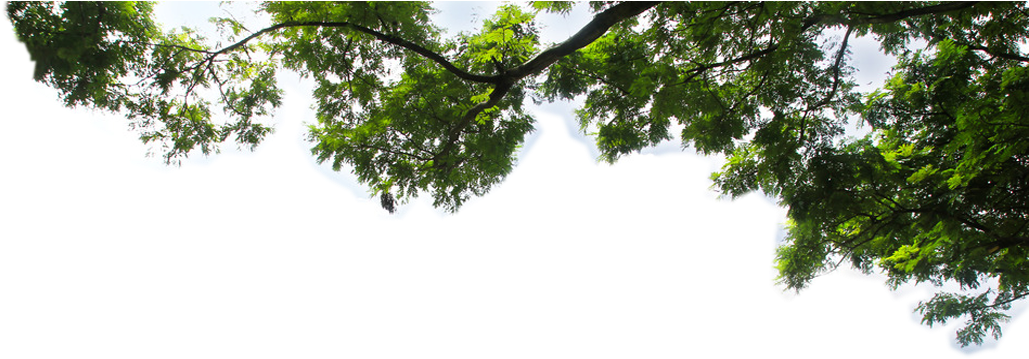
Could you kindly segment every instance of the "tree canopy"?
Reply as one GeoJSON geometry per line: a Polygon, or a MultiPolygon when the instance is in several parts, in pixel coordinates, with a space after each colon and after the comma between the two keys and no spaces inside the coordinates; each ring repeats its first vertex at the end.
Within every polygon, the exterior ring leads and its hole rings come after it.
{"type": "Polygon", "coordinates": [[[576,115],[582,129],[594,136],[604,162],[674,139],[672,128],[678,126],[683,145],[704,154],[724,154],[728,162],[712,176],[716,189],[732,198],[760,190],[788,209],[789,231],[776,259],[782,285],[800,291],[815,277],[846,263],[865,272],[883,271],[894,288],[906,283],[956,284],[957,292],[942,291],[916,308],[928,326],[959,318],[967,320],[956,336],[960,345],[981,344],[988,334],[998,339],[1011,305],[1029,294],[1029,140],[1029,58],[1024,48],[1029,30],[1029,11],[1025,2],[597,2],[590,5],[595,18],[561,44],[540,44],[535,16],[539,11],[568,12],[570,2],[535,2],[528,8],[504,4],[478,31],[447,38],[430,20],[431,4],[414,2],[266,2],[258,6],[272,21],[257,30],[230,17],[214,19],[226,36],[216,40],[189,28],[164,30],[152,19],[153,4],[140,2],[10,2],[7,14],[36,64],[34,78],[56,89],[66,105],[91,107],[124,114],[143,142],[160,146],[167,162],[175,162],[197,151],[208,155],[229,140],[253,148],[273,130],[262,123],[282,101],[275,73],[287,69],[313,81],[317,117],[308,130],[314,156],[336,169],[352,171],[389,210],[420,194],[429,194],[437,207],[456,212],[468,198],[485,194],[514,168],[516,151],[535,124],[525,101],[582,100],[576,115]],[[877,39],[883,52],[899,59],[884,87],[871,93],[859,93],[853,80],[849,41],[861,35],[877,39]],[[861,122],[869,133],[859,138],[843,136],[847,122],[861,122]]]}

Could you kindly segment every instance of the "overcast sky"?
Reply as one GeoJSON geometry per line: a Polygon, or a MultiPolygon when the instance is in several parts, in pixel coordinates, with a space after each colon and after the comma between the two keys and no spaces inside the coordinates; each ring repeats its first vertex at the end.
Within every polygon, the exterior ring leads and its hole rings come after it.
{"type": "MultiPolygon", "coordinates": [[[[370,199],[367,187],[359,184],[346,166],[342,172],[332,172],[330,164],[318,165],[309,151],[313,144],[306,142],[307,123],[314,123],[313,79],[304,82],[292,71],[280,69],[278,76],[279,86],[305,103],[292,141],[298,153],[312,172],[327,183],[348,193],[368,221],[402,223],[421,203],[440,223],[447,223],[456,218],[445,211],[433,208],[431,198],[422,198],[400,207],[393,216],[381,208],[378,199],[370,199]]],[[[673,126],[674,139],[636,154],[625,156],[612,167],[597,160],[599,154],[593,138],[579,132],[573,110],[581,106],[580,98],[573,102],[563,101],[537,106],[527,99],[526,109],[538,118],[543,116],[560,120],[566,140],[584,149],[583,160],[588,160],[595,172],[602,173],[644,164],[663,158],[681,156],[698,159],[708,166],[703,188],[696,188],[703,200],[725,206],[734,205],[726,199],[718,199],[718,192],[710,189],[712,182],[706,179],[711,172],[719,171],[724,162],[724,156],[700,156],[690,148],[684,150],[678,137],[682,125],[673,126]]],[[[125,118],[115,115],[87,110],[63,108],[55,92],[33,81],[30,86],[34,95],[68,114],[92,130],[116,143],[126,166],[165,177],[180,172],[179,168],[166,166],[158,147],[154,156],[146,157],[147,148],[128,127],[125,118]]],[[[221,37],[207,20],[212,16],[224,16],[227,10],[253,31],[271,25],[268,14],[254,14],[251,10],[255,4],[246,2],[219,6],[219,2],[183,2],[159,2],[154,11],[157,22],[169,29],[185,26],[196,29],[213,41],[221,37]]],[[[895,61],[883,55],[874,39],[865,37],[850,39],[852,54],[849,64],[857,69],[856,78],[860,92],[870,92],[881,85],[895,61]]],[[[447,30],[450,37],[461,31],[476,32],[502,2],[437,2],[433,6],[441,11],[431,16],[434,24],[447,30]]],[[[578,4],[568,16],[542,12],[535,18],[540,30],[541,43],[556,43],[566,39],[593,19],[588,4],[578,4]]],[[[221,154],[205,157],[200,152],[183,161],[182,169],[218,170],[214,167],[223,157],[255,159],[274,140],[270,138],[254,151],[237,150],[237,144],[227,143],[221,146],[221,154]]],[[[770,236],[774,248],[783,238],[786,211],[772,199],[758,193],[755,198],[775,212],[775,225],[770,236]]],[[[988,334],[986,345],[980,348],[959,349],[952,330],[946,341],[950,352],[963,356],[996,352],[1004,340],[995,340],[988,334]]],[[[529,135],[519,155],[519,169],[547,134],[543,122],[538,120],[535,132],[529,135]]],[[[1029,313],[1029,300],[1022,300],[1009,314],[1013,317],[1011,322],[1001,324],[1006,338],[1011,328],[1029,313]]],[[[921,292],[930,293],[923,287],[906,287],[886,294],[892,302],[899,302],[921,292]]],[[[288,106],[283,105],[275,115],[259,122],[272,125],[279,133],[285,128],[288,106]]],[[[880,283],[886,278],[882,276],[865,277],[853,271],[843,270],[837,277],[864,283],[880,283]]],[[[942,327],[929,328],[919,325],[921,317],[913,312],[916,302],[910,300],[906,305],[911,325],[929,333],[937,333],[942,327]]],[[[790,304],[800,298],[770,283],[770,289],[785,303],[790,304]]],[[[846,135],[860,137],[867,131],[851,127],[846,135]]],[[[466,211],[485,200],[476,198],[463,207],[466,211]]],[[[769,270],[769,279],[776,276],[775,270],[769,270]]],[[[828,36],[842,36],[842,32],[832,32],[828,36]]],[[[219,114],[220,107],[214,107],[212,113],[219,114]]],[[[944,288],[951,291],[959,290],[954,286],[944,288]]],[[[952,322],[959,325],[963,320],[952,322]]]]}

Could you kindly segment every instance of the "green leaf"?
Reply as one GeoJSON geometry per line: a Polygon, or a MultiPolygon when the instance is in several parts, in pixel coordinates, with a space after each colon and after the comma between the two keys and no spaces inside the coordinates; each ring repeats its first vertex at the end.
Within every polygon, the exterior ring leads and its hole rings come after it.
{"type": "Polygon", "coordinates": [[[935,168],[930,164],[925,166],[921,168],[916,172],[907,178],[908,183],[915,183],[923,181],[934,174],[939,170],[935,168]]]}

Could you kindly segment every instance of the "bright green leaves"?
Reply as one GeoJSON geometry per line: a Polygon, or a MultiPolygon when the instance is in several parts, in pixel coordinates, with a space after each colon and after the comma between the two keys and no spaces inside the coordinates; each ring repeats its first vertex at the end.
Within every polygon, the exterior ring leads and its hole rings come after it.
{"type": "Polygon", "coordinates": [[[480,94],[474,95],[469,99],[474,103],[484,102],[489,99],[490,95],[489,93],[482,93],[480,94]]]}
{"type": "MultiPolygon", "coordinates": [[[[492,117],[498,112],[500,111],[500,107],[495,106],[484,109],[480,112],[474,117],[474,122],[479,125],[485,125],[490,122],[492,117]]],[[[473,102],[478,103],[482,103],[488,100],[488,96],[481,95],[479,96],[473,96],[473,102]],[[481,97],[487,100],[480,100],[476,101],[475,99],[481,97]]]]}
{"type": "Polygon", "coordinates": [[[893,268],[907,272],[912,272],[921,258],[920,253],[920,248],[913,245],[903,245],[890,256],[882,259],[884,264],[892,264],[893,268]]]}
{"type": "Polygon", "coordinates": [[[491,72],[501,73],[523,63],[538,52],[538,36],[533,13],[527,12],[515,5],[506,5],[500,7],[497,12],[491,18],[484,21],[481,31],[477,34],[471,35],[462,35],[461,58],[470,62],[470,70],[486,73],[491,72]]]}
{"type": "Polygon", "coordinates": [[[923,181],[928,177],[933,175],[937,173],[938,169],[932,167],[931,163],[919,169],[913,174],[907,178],[907,182],[915,183],[923,181]]]}
{"type": "Polygon", "coordinates": [[[535,1],[531,3],[532,7],[538,11],[545,11],[566,14],[570,12],[574,4],[573,2],[563,1],[535,1]]]}
{"type": "MultiPolygon", "coordinates": [[[[485,34],[482,39],[484,43],[492,49],[501,46],[511,40],[515,39],[515,31],[511,30],[509,27],[495,29],[485,34]]],[[[491,60],[501,61],[498,55],[495,59],[491,60]]]]}

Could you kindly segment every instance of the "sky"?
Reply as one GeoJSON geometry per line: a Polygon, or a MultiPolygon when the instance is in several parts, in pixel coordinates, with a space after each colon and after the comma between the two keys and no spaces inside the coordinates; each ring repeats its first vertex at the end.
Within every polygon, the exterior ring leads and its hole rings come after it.
{"type": "MultiPolygon", "coordinates": [[[[313,97],[314,79],[302,80],[292,71],[279,69],[278,80],[280,88],[304,102],[292,141],[298,156],[304,159],[310,171],[327,183],[346,192],[368,221],[402,223],[421,204],[441,223],[448,223],[457,217],[444,210],[434,208],[428,196],[412,200],[391,215],[380,207],[378,199],[370,198],[367,186],[361,185],[349,171],[333,172],[329,163],[318,165],[310,150],[313,144],[306,141],[308,123],[316,123],[313,97]]],[[[702,156],[690,148],[683,148],[678,135],[682,127],[676,124],[669,132],[676,137],[661,144],[621,158],[612,167],[601,162],[594,139],[578,131],[578,124],[573,111],[583,103],[581,96],[573,101],[558,101],[537,106],[527,99],[526,108],[529,113],[559,120],[567,141],[583,149],[584,158],[597,174],[646,164],[651,161],[671,157],[689,157],[708,165],[703,186],[697,190],[705,201],[725,206],[734,205],[729,199],[722,199],[707,178],[713,172],[718,171],[726,160],[722,155],[702,156]]],[[[126,120],[118,115],[84,109],[70,109],[62,106],[55,91],[39,83],[30,82],[32,94],[64,112],[95,132],[115,142],[126,166],[160,176],[171,176],[182,171],[178,167],[165,165],[158,147],[154,156],[145,156],[148,149],[128,127],[126,120]]],[[[265,13],[253,14],[255,4],[246,2],[221,5],[217,2],[181,2],[159,2],[154,9],[155,20],[167,30],[184,26],[196,29],[213,41],[222,37],[207,20],[212,16],[224,16],[230,12],[250,30],[260,29],[271,25],[270,17],[265,13]]],[[[849,40],[852,53],[848,61],[857,70],[854,75],[859,92],[868,93],[881,86],[895,60],[883,54],[874,38],[860,37],[849,40]]],[[[452,37],[461,31],[475,33],[502,2],[437,2],[432,5],[441,11],[430,16],[434,24],[447,30],[446,37],[452,37]]],[[[541,43],[557,43],[566,39],[592,20],[589,5],[578,3],[568,15],[540,12],[536,17],[541,43]]],[[[945,339],[949,351],[963,357],[997,352],[1011,329],[1029,314],[1029,300],[1021,300],[1008,314],[1014,318],[1001,326],[1005,335],[998,341],[988,334],[985,345],[961,349],[953,335],[963,320],[952,321],[950,333],[945,339]]],[[[270,137],[253,151],[239,149],[235,143],[221,144],[221,153],[206,157],[199,152],[182,161],[182,169],[214,170],[222,158],[256,159],[274,140],[270,137]]],[[[786,210],[768,195],[757,193],[753,197],[774,212],[775,216],[771,237],[770,256],[784,238],[786,210]]],[[[527,136],[519,155],[518,168],[522,166],[546,135],[545,125],[539,120],[533,133],[527,136]]],[[[893,291],[883,289],[890,301],[897,303],[922,293],[931,298],[931,286],[906,286],[893,291]]],[[[841,268],[835,276],[852,282],[867,283],[882,283],[886,277],[882,275],[865,276],[848,268],[841,268]]],[[[276,129],[277,137],[286,126],[288,98],[274,115],[258,121],[276,129]]],[[[944,328],[940,325],[930,328],[919,324],[922,317],[915,312],[916,300],[909,300],[905,306],[911,325],[933,335],[944,328]]],[[[769,288],[785,305],[802,298],[769,281],[769,288]]],[[[499,186],[487,196],[469,201],[462,212],[480,204],[503,187],[499,186]]],[[[867,132],[867,128],[849,127],[845,136],[861,137],[867,132]]],[[[946,291],[961,292],[955,285],[943,287],[946,291]]],[[[836,31],[823,35],[840,37],[844,32],[836,31]]],[[[770,267],[768,279],[778,275],[770,267]]],[[[912,48],[926,45],[917,41],[912,48]]],[[[526,8],[526,2],[515,2],[526,8]]],[[[1023,53],[1029,51],[1024,45],[1023,53]]]]}

